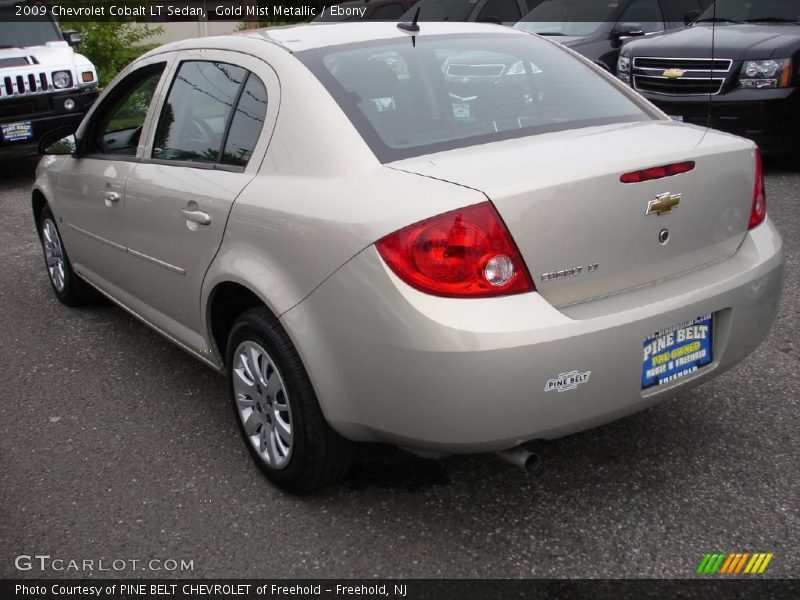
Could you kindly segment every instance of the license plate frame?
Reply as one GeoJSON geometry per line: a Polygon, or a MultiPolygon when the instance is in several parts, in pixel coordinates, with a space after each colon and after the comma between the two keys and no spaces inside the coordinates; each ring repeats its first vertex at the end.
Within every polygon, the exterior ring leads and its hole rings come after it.
{"type": "Polygon", "coordinates": [[[713,314],[705,314],[696,318],[653,333],[643,340],[643,358],[641,375],[642,389],[647,389],[681,380],[707,366],[713,362],[713,314]]]}
{"type": "Polygon", "coordinates": [[[32,120],[19,122],[9,123],[0,125],[0,138],[5,142],[12,142],[23,141],[31,139],[34,137],[32,120]]]}

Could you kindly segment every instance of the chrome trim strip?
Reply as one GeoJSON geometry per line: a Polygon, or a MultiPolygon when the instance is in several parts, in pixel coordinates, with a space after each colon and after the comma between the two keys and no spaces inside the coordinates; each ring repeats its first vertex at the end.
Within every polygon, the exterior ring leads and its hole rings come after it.
{"type": "Polygon", "coordinates": [[[119,251],[124,252],[152,263],[171,271],[182,275],[186,275],[185,269],[160,260],[145,254],[119,244],[79,227],[71,223],[66,223],[69,227],[91,238],[108,245],[119,251]]]}
{"type": "Polygon", "coordinates": [[[664,91],[660,92],[647,89],[640,89],[637,85],[637,78],[642,77],[653,79],[672,81],[668,77],[647,75],[632,75],[633,88],[638,92],[667,96],[681,97],[700,96],[715,96],[721,94],[725,80],[724,78],[689,78],[683,77],[679,80],[714,82],[718,82],[719,86],[716,92],[696,93],[686,93],[680,92],[680,88],[675,88],[671,91],[664,91]]]}
{"type": "Polygon", "coordinates": [[[171,271],[183,275],[187,274],[185,269],[160,260],[130,248],[127,248],[127,252],[133,256],[150,262],[171,271]]]}
{"type": "MultiPolygon", "coordinates": [[[[683,61],[690,63],[693,62],[717,62],[728,65],[724,72],[728,72],[731,70],[733,63],[733,59],[723,58],[700,58],[678,57],[662,57],[638,56],[633,58],[632,65],[635,68],[644,68],[642,67],[637,67],[636,64],[638,60],[646,60],[665,61],[665,69],[672,68],[679,68],[674,64],[683,61]]],[[[706,69],[698,69],[700,70],[709,71],[706,69]]]]}
{"type": "Polygon", "coordinates": [[[79,232],[95,240],[110,246],[120,251],[125,252],[127,251],[126,247],[88,231],[73,224],[68,222],[67,225],[74,230],[79,232]]]}
{"type": "MultiPolygon", "coordinates": [[[[691,72],[704,73],[726,73],[730,70],[708,69],[690,69],[679,69],[687,73],[691,72]]],[[[650,71],[663,72],[670,68],[660,67],[645,67],[637,66],[636,69],[643,71],[650,71]]],[[[677,66],[672,68],[678,68],[677,66]]]]}

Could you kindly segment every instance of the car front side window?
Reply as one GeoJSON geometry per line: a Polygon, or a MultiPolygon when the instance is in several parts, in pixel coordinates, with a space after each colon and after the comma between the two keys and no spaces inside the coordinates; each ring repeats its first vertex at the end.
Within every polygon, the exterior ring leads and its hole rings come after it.
{"type": "Polygon", "coordinates": [[[89,134],[88,151],[92,154],[108,154],[118,156],[135,156],[147,113],[159,82],[165,69],[166,63],[158,63],[140,69],[127,77],[115,86],[98,110],[89,134]]]}
{"type": "Polygon", "coordinates": [[[185,61],[180,66],[170,89],[158,120],[151,157],[158,160],[206,163],[220,163],[226,133],[232,112],[248,74],[247,70],[227,63],[199,61],[185,61]]]}

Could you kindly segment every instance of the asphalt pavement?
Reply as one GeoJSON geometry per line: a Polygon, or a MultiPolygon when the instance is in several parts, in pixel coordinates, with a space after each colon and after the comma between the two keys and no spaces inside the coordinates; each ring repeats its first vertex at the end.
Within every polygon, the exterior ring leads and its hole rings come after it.
{"type": "Polygon", "coordinates": [[[765,577],[800,577],[800,301],[800,169],[789,162],[768,163],[768,210],[784,237],[787,260],[786,280],[779,317],[767,342],[742,364],[712,382],[624,420],[552,442],[543,449],[543,472],[534,478],[491,455],[464,456],[429,462],[382,446],[363,447],[353,474],[345,481],[309,498],[296,499],[273,488],[251,463],[237,431],[223,379],[111,304],[72,309],[60,305],[51,291],[30,212],[29,193],[35,162],[25,161],[0,165],[0,516],[0,577],[534,577],[692,577],[705,552],[774,552],[765,577]],[[92,570],[70,569],[71,561],[95,560],[92,570]],[[192,569],[183,571],[170,561],[191,561],[192,569]],[[49,554],[49,559],[16,558],[49,554]]]}

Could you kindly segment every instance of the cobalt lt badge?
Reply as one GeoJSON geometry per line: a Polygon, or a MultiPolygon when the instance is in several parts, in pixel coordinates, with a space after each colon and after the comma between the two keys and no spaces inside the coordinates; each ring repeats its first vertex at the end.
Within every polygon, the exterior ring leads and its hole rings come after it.
{"type": "Polygon", "coordinates": [[[659,195],[653,200],[649,201],[645,215],[657,214],[658,216],[668,214],[679,205],[683,194],[664,193],[659,195]]]}

